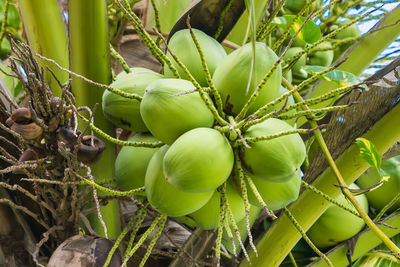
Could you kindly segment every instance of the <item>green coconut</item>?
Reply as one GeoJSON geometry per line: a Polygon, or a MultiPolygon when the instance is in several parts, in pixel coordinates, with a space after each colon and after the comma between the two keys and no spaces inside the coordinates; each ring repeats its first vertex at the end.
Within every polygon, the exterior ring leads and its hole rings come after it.
{"type": "MultiPolygon", "coordinates": [[[[354,24],[342,30],[337,34],[333,38],[337,40],[341,40],[349,38],[355,38],[360,36],[361,34],[359,29],[357,25],[355,24],[354,24]]],[[[339,58],[341,54],[346,51],[349,47],[355,43],[357,41],[350,41],[352,42],[347,42],[338,47],[334,50],[334,61],[338,58],[339,58]]],[[[347,21],[348,22],[343,22],[338,25],[342,26],[349,22],[347,21]]]]}
{"type": "Polygon", "coordinates": [[[330,43],[328,42],[324,42],[317,46],[317,49],[319,49],[322,51],[316,51],[316,52],[309,55],[309,57],[308,61],[309,65],[328,66],[330,66],[333,60],[334,54],[333,50],[331,49],[330,48],[332,47],[330,43]],[[330,50],[323,50],[321,49],[330,49],[330,50]]]}
{"type": "MultiPolygon", "coordinates": [[[[0,63],[0,68],[5,72],[0,72],[0,76],[1,78],[4,82],[7,87],[7,88],[11,93],[14,96],[16,96],[16,89],[14,88],[15,84],[14,78],[13,76],[9,76],[13,73],[11,69],[1,62],[0,63]],[[11,74],[9,75],[8,75],[6,74],[11,74]]],[[[3,41],[8,39],[6,39],[4,37],[3,41]]]]}
{"type": "MultiPolygon", "coordinates": [[[[208,86],[208,85],[199,54],[194,42],[188,29],[184,29],[177,32],[172,36],[168,44],[168,46],[172,53],[178,57],[201,86],[208,86]]],[[[222,60],[226,57],[226,53],[220,43],[200,30],[193,29],[193,31],[204,55],[206,64],[209,70],[212,76],[215,70],[222,60]]],[[[169,52],[166,54],[171,60],[173,64],[177,69],[179,74],[182,79],[189,79],[188,75],[178,65],[169,52]]],[[[166,77],[174,78],[175,77],[168,67],[165,64],[164,69],[166,77]]]]}
{"type": "Polygon", "coordinates": [[[146,92],[142,100],[140,107],[140,112],[147,127],[154,136],[166,144],[171,144],[182,134],[192,129],[200,127],[212,127],[214,120],[213,115],[201,98],[198,92],[189,93],[176,96],[176,94],[187,92],[195,89],[191,82],[179,79],[161,79],[152,83],[146,88],[146,92]]]}
{"type": "MultiPolygon", "coordinates": [[[[220,92],[223,102],[225,111],[230,114],[237,115],[241,110],[253,93],[255,88],[263,79],[278,59],[275,53],[267,46],[263,43],[257,42],[255,53],[255,73],[256,81],[254,84],[254,75],[250,75],[252,63],[252,45],[249,43],[229,54],[218,66],[213,76],[212,80],[216,88],[220,92]]],[[[266,83],[259,92],[257,98],[249,108],[247,114],[251,114],[278,96],[282,77],[281,65],[279,64],[277,68],[266,83]]]]}
{"type": "MultiPolygon", "coordinates": [[[[105,89],[102,99],[102,107],[105,117],[111,121],[116,126],[128,130],[136,132],[148,132],[147,128],[142,119],[140,113],[140,102],[134,99],[125,98],[109,91],[105,89]]],[[[134,93],[143,96],[146,88],[151,82],[162,78],[162,75],[151,70],[143,68],[132,68],[130,73],[121,72],[116,78],[116,79],[110,86],[127,93],[134,93]]]]}
{"type": "MultiPolygon", "coordinates": [[[[308,75],[306,71],[302,68],[306,65],[307,58],[307,54],[303,54],[293,65],[291,69],[292,71],[292,76],[295,78],[302,79],[306,79],[308,75]]],[[[290,58],[303,51],[304,49],[300,47],[290,47],[284,57],[285,61],[286,60],[290,58]]]]}
{"type": "MultiPolygon", "coordinates": [[[[269,209],[273,210],[277,210],[287,206],[289,204],[297,199],[299,195],[300,191],[301,183],[301,179],[300,170],[298,170],[288,181],[280,183],[274,182],[270,182],[253,176],[248,174],[255,185],[259,193],[269,209]]],[[[249,202],[254,206],[263,207],[259,202],[256,197],[251,188],[247,184],[247,190],[249,202]]]]}
{"type": "Polygon", "coordinates": [[[227,180],[233,168],[234,158],[232,149],[227,139],[221,133],[214,129],[210,128],[197,128],[187,132],[178,138],[171,146],[165,156],[163,164],[166,178],[169,183],[178,188],[184,191],[191,192],[208,192],[213,191],[227,180]]]}
{"type": "MultiPolygon", "coordinates": [[[[389,180],[384,182],[381,186],[371,191],[366,193],[367,198],[370,205],[376,209],[380,210],[400,193],[400,167],[399,156],[397,156],[386,160],[382,162],[382,169],[390,176],[389,180]]],[[[367,188],[373,186],[377,184],[381,181],[381,177],[375,168],[370,168],[362,175],[358,178],[357,183],[361,188],[367,188]]],[[[387,211],[391,212],[400,208],[400,199],[387,211]]]]}
{"type": "MultiPolygon", "coordinates": [[[[365,224],[364,220],[341,208],[335,205],[331,205],[312,226],[307,233],[308,236],[315,245],[320,248],[323,248],[335,245],[354,236],[363,229],[365,224]]],[[[355,197],[365,211],[368,212],[368,202],[366,196],[361,194],[355,197]]],[[[336,200],[341,204],[351,209],[355,210],[351,203],[347,200],[343,194],[340,194],[336,200]]],[[[359,189],[358,185],[352,184],[348,187],[354,189],[359,189]]]]}
{"type": "MultiPolygon", "coordinates": [[[[289,14],[296,14],[300,12],[302,8],[306,5],[307,0],[286,0],[283,7],[287,12],[289,14]]],[[[318,10],[322,5],[323,1],[321,0],[316,0],[312,2],[309,8],[308,8],[303,16],[305,16],[311,12],[311,11],[318,10]]]]}
{"type": "Polygon", "coordinates": [[[207,203],[214,192],[193,193],[185,192],[178,189],[166,181],[163,171],[163,159],[170,146],[165,145],[158,150],[153,156],[149,163],[145,178],[146,195],[149,202],[156,210],[165,215],[173,217],[178,217],[186,215],[199,209],[207,203]]]}
{"type": "Polygon", "coordinates": [[[284,78],[290,82],[291,84],[292,80],[292,71],[289,69],[288,71],[283,74],[282,73],[283,78],[284,78]]]}
{"type": "MultiPolygon", "coordinates": [[[[159,149],[157,148],[136,147],[130,146],[124,146],[120,151],[116,159],[115,164],[115,176],[116,182],[119,187],[124,190],[131,190],[137,188],[143,187],[144,183],[147,166],[154,153],[159,149]]],[[[150,134],[146,133],[139,133],[130,138],[129,141],[136,142],[157,142],[158,140],[150,134]]]]}
{"type": "MultiPolygon", "coordinates": [[[[198,226],[206,230],[214,229],[218,227],[219,214],[220,210],[220,206],[221,194],[216,190],[213,194],[210,200],[201,208],[195,212],[189,215],[196,222],[198,226]]],[[[227,182],[226,191],[226,195],[229,205],[234,217],[236,223],[243,219],[245,216],[245,210],[242,197],[231,184],[227,182]]]]}
{"type": "MultiPolygon", "coordinates": [[[[255,142],[250,144],[251,148],[242,148],[241,153],[241,157],[245,167],[251,174],[258,178],[273,182],[284,182],[290,180],[299,169],[305,159],[306,153],[306,149],[303,141],[299,134],[291,134],[268,140],[255,142]]],[[[244,135],[245,138],[250,137],[255,137],[266,136],[286,131],[294,130],[294,128],[287,123],[278,119],[272,118],[250,127],[244,135]]]]}
{"type": "Polygon", "coordinates": [[[196,228],[198,226],[196,222],[195,222],[193,218],[190,217],[190,213],[189,215],[178,217],[175,218],[175,220],[186,225],[187,226],[189,226],[191,228],[196,228]]]}

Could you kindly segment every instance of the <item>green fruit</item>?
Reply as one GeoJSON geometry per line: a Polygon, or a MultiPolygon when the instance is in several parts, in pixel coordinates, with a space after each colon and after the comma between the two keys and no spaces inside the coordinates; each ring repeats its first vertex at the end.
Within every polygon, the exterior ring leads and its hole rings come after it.
{"type": "Polygon", "coordinates": [[[306,0],[288,0],[286,1],[285,2],[284,7],[287,8],[290,12],[297,13],[303,8],[306,2],[306,0]]]}
{"type": "Polygon", "coordinates": [[[9,56],[11,55],[11,47],[9,41],[5,38],[3,38],[1,42],[0,57],[0,59],[4,60],[5,59],[9,56]]]}
{"type": "MultiPolygon", "coordinates": [[[[202,208],[191,214],[189,216],[193,218],[198,225],[200,227],[206,230],[214,229],[218,227],[219,214],[220,210],[220,204],[221,194],[215,190],[211,198],[202,208]]],[[[230,183],[227,183],[226,190],[226,195],[229,205],[234,217],[236,223],[242,220],[245,216],[245,211],[243,201],[240,194],[236,190],[230,183]]]]}
{"type": "MultiPolygon", "coordinates": [[[[339,207],[335,205],[331,205],[312,226],[307,233],[308,236],[315,245],[320,248],[323,248],[335,245],[354,236],[364,227],[365,223],[362,219],[339,207]]],[[[347,200],[343,194],[340,194],[336,200],[341,204],[347,207],[355,210],[351,203],[347,200]]],[[[356,198],[366,212],[368,212],[368,205],[367,198],[363,195],[357,195],[356,198]]],[[[354,189],[359,189],[358,185],[352,184],[348,187],[354,189]]]]}
{"type": "MultiPolygon", "coordinates": [[[[18,94],[15,90],[14,81],[14,77],[7,75],[8,74],[13,74],[12,70],[8,67],[2,63],[0,61],[0,68],[5,72],[5,73],[2,72],[0,72],[0,76],[1,78],[4,82],[7,87],[7,89],[11,92],[12,96],[16,96],[18,94]]],[[[2,39],[5,40],[7,39],[2,39]]]]}
{"type": "MultiPolygon", "coordinates": [[[[382,162],[382,169],[390,176],[389,180],[385,182],[379,187],[365,194],[366,195],[371,206],[379,210],[383,209],[383,207],[391,201],[396,195],[400,193],[400,162],[396,159],[400,159],[397,157],[392,158],[382,162]]],[[[379,183],[381,179],[380,175],[375,168],[370,168],[362,175],[358,178],[357,183],[361,188],[365,188],[370,187],[379,183]]],[[[387,211],[391,212],[399,208],[400,208],[400,199],[387,211]]]]}
{"type": "MultiPolygon", "coordinates": [[[[301,184],[301,180],[300,169],[287,181],[282,183],[271,182],[251,176],[250,177],[255,185],[258,191],[269,209],[273,210],[277,210],[287,206],[289,204],[298,198],[300,191],[301,184]]],[[[249,186],[247,186],[248,197],[250,204],[260,207],[263,207],[259,202],[253,192],[249,186]]]]}
{"type": "Polygon", "coordinates": [[[175,96],[172,95],[196,89],[191,82],[179,79],[162,79],[154,82],[149,85],[143,98],[140,106],[140,110],[143,120],[150,131],[156,138],[167,144],[171,144],[182,134],[192,129],[200,127],[212,127],[214,120],[213,115],[197,92],[175,96]]]}
{"type": "MultiPolygon", "coordinates": [[[[258,178],[273,182],[284,182],[290,180],[299,169],[305,158],[306,154],[306,149],[303,141],[299,134],[291,134],[268,140],[255,142],[250,144],[251,148],[242,148],[241,155],[245,167],[250,173],[258,178]]],[[[272,135],[280,132],[294,130],[287,122],[272,118],[250,127],[243,137],[255,137],[272,135]]]]}
{"type": "Polygon", "coordinates": [[[234,158],[232,149],[228,141],[221,133],[214,129],[208,128],[197,128],[187,132],[178,138],[171,146],[165,156],[163,164],[165,176],[168,182],[180,189],[187,192],[209,192],[214,190],[228,179],[233,167],[234,158]]]}
{"type": "MultiPolygon", "coordinates": [[[[102,106],[105,117],[109,119],[116,126],[124,129],[136,132],[144,132],[148,131],[140,115],[140,102],[134,99],[128,99],[113,93],[105,89],[102,99],[102,106]]],[[[151,82],[162,78],[162,75],[151,70],[143,68],[132,68],[130,73],[121,72],[116,78],[116,80],[109,86],[118,89],[127,93],[134,93],[143,96],[146,88],[151,82]]]]}
{"type": "Polygon", "coordinates": [[[282,75],[283,77],[291,83],[292,81],[292,72],[290,69],[282,75]]]}
{"type": "MultiPolygon", "coordinates": [[[[188,29],[177,31],[170,39],[168,46],[172,53],[178,57],[180,61],[184,64],[196,80],[202,86],[208,86],[208,85],[199,54],[194,42],[188,29]]],[[[193,29],[193,31],[204,55],[206,64],[212,76],[215,70],[222,60],[226,57],[226,53],[222,46],[216,40],[199,30],[193,29]]],[[[189,78],[185,73],[177,64],[169,52],[167,55],[171,60],[174,66],[176,67],[181,78],[188,80],[189,78]]],[[[164,68],[165,76],[171,78],[175,77],[168,67],[165,64],[164,68]]]]}
{"type": "MultiPolygon", "coordinates": [[[[300,12],[300,11],[305,5],[307,1],[305,0],[286,0],[284,5],[284,9],[287,9],[288,12],[286,13],[292,14],[296,14],[300,12]]],[[[315,10],[319,9],[321,6],[323,1],[321,0],[315,0],[310,6],[303,16],[305,16],[312,11],[315,10]]]]}
{"type": "MultiPolygon", "coordinates": [[[[308,75],[306,71],[302,67],[306,65],[307,58],[307,54],[303,54],[293,65],[291,69],[292,71],[292,76],[296,78],[302,79],[306,79],[308,75]]],[[[290,58],[303,51],[303,48],[299,47],[290,47],[284,57],[285,61],[286,60],[290,58]]]]}
{"type": "MultiPolygon", "coordinates": [[[[333,50],[325,50],[321,51],[318,51],[310,55],[309,56],[309,65],[328,66],[332,63],[334,55],[334,54],[333,50]]],[[[317,46],[317,49],[324,49],[331,48],[331,46],[329,42],[324,42],[317,46]]]]}
{"type": "MultiPolygon", "coordinates": [[[[237,115],[241,110],[254,91],[254,87],[260,82],[269,71],[278,58],[274,52],[263,43],[256,42],[256,53],[255,70],[256,84],[254,81],[253,74],[250,78],[250,74],[252,63],[252,45],[249,43],[229,54],[221,63],[217,68],[212,79],[215,86],[222,96],[225,111],[230,114],[237,115]],[[251,81],[249,85],[249,78],[251,81]]],[[[279,64],[277,69],[273,73],[258,95],[256,99],[249,108],[247,114],[251,114],[275,98],[279,93],[282,76],[281,65],[279,64]]]]}
{"type": "MultiPolygon", "coordinates": [[[[359,37],[361,34],[357,25],[355,24],[354,24],[341,31],[335,36],[334,35],[334,39],[339,40],[343,40],[343,39],[359,37]]],[[[340,55],[344,53],[349,47],[355,43],[355,41],[351,41],[353,42],[348,42],[340,46],[334,50],[334,62],[338,57],[339,59],[340,55]]],[[[341,26],[349,22],[344,22],[339,25],[340,26],[341,26]]]]}
{"type": "Polygon", "coordinates": [[[168,216],[175,217],[183,216],[193,212],[199,209],[206,204],[211,197],[213,192],[194,193],[184,192],[174,187],[166,181],[163,171],[163,159],[169,147],[170,146],[165,145],[158,150],[153,156],[149,163],[145,178],[146,195],[149,202],[153,207],[161,213],[168,216]]]}
{"type": "MultiPolygon", "coordinates": [[[[273,33],[271,43],[274,43],[281,39],[285,31],[285,30],[281,29],[283,28],[277,27],[273,33]]],[[[300,47],[305,48],[307,44],[305,41],[297,36],[296,36],[291,45],[291,47],[300,47]]],[[[281,46],[283,52],[283,50],[289,43],[291,39],[291,37],[289,34],[284,40],[281,46]]]]}
{"type": "Polygon", "coordinates": [[[178,217],[175,218],[175,220],[186,225],[187,226],[188,226],[192,228],[196,228],[198,226],[197,224],[194,220],[194,219],[190,217],[190,213],[189,215],[178,217]]]}
{"type": "MultiPolygon", "coordinates": [[[[116,182],[119,187],[124,190],[131,190],[137,188],[143,187],[147,168],[147,166],[154,153],[159,149],[157,148],[136,147],[128,146],[124,146],[119,153],[116,159],[115,164],[115,176],[116,182]]],[[[129,141],[138,142],[157,142],[158,140],[150,134],[141,133],[135,135],[129,139],[129,141]]]]}

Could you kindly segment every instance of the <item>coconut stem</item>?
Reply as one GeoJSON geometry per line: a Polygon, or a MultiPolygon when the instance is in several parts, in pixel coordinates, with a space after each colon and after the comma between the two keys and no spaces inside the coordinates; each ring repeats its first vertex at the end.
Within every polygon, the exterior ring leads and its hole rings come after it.
{"type": "Polygon", "coordinates": [[[337,105],[339,106],[335,106],[317,109],[312,109],[299,111],[293,114],[287,115],[280,115],[274,116],[277,118],[283,120],[290,120],[288,119],[303,117],[303,116],[308,117],[318,114],[321,114],[317,116],[320,117],[322,117],[326,115],[326,113],[338,110],[342,110],[347,108],[350,106],[348,105],[337,105]]]}
{"type": "Polygon", "coordinates": [[[333,204],[347,211],[360,218],[362,218],[361,217],[358,212],[353,209],[349,208],[346,206],[340,203],[333,198],[327,195],[323,192],[319,190],[313,186],[302,180],[301,182],[304,187],[321,196],[333,204]]]}
{"type": "Polygon", "coordinates": [[[250,259],[242,241],[240,237],[240,232],[234,218],[234,216],[229,206],[229,203],[226,197],[226,195],[224,191],[223,191],[220,193],[224,203],[225,203],[227,215],[229,219],[233,229],[235,231],[236,237],[241,248],[243,252],[245,257],[250,264],[250,259]]]}
{"type": "Polygon", "coordinates": [[[234,256],[237,257],[236,245],[234,239],[232,232],[229,226],[229,224],[227,218],[225,218],[224,223],[224,228],[230,240],[231,240],[233,251],[234,256]]]}
{"type": "Polygon", "coordinates": [[[129,256],[129,252],[131,249],[133,245],[133,243],[137,233],[139,230],[147,214],[147,210],[145,208],[141,208],[135,213],[140,214],[140,217],[138,219],[134,229],[133,230],[131,234],[129,242],[124,255],[124,260],[128,258],[129,256]]]}
{"type": "Polygon", "coordinates": [[[303,238],[312,249],[315,252],[321,257],[325,260],[328,265],[328,266],[333,267],[333,265],[327,256],[318,249],[308,237],[305,232],[301,227],[300,225],[287,208],[283,208],[283,212],[287,215],[290,220],[302,236],[303,238]]]}
{"type": "MultiPolygon", "coordinates": [[[[244,176],[252,191],[268,216],[270,216],[273,220],[277,219],[277,218],[272,211],[269,210],[265,202],[260,194],[257,189],[256,186],[252,180],[248,175],[244,174],[244,176]]],[[[243,169],[242,172],[244,172],[243,169]]]]}
{"type": "Polygon", "coordinates": [[[119,62],[123,69],[126,73],[130,73],[131,71],[130,67],[129,66],[125,60],[114,48],[110,43],[110,55],[114,58],[119,62]]]}
{"type": "Polygon", "coordinates": [[[127,263],[131,256],[137,251],[147,238],[154,230],[158,224],[161,219],[165,218],[165,215],[160,215],[155,218],[150,226],[131,250],[127,253],[127,257],[125,258],[124,259],[122,266],[126,266],[127,263]]]}
{"type": "Polygon", "coordinates": [[[388,203],[387,203],[379,213],[374,219],[374,221],[379,221],[380,218],[385,214],[388,209],[389,209],[400,200],[400,193],[398,194],[388,203]]]}
{"type": "MultiPolygon", "coordinates": [[[[247,143],[249,143],[249,144],[273,139],[288,135],[297,134],[307,134],[312,130],[310,129],[293,129],[295,130],[282,131],[271,135],[252,137],[248,137],[244,138],[247,143]]],[[[241,140],[237,140],[236,143],[239,145],[241,142],[241,140]]]]}
{"type": "Polygon", "coordinates": [[[140,142],[128,141],[120,140],[111,136],[107,134],[97,127],[86,118],[76,111],[78,115],[84,122],[88,123],[89,127],[100,136],[112,143],[124,146],[142,147],[155,148],[160,147],[164,145],[161,141],[157,142],[140,142]]]}
{"type": "Polygon", "coordinates": [[[49,62],[53,64],[58,68],[63,71],[66,72],[72,76],[76,77],[90,84],[107,90],[117,95],[121,96],[125,98],[138,100],[139,102],[142,100],[142,96],[132,93],[128,93],[118,89],[112,87],[105,84],[96,82],[82,75],[76,73],[65,68],[60,65],[55,61],[38,54],[36,54],[36,56],[45,61],[49,62]]]}
{"type": "Polygon", "coordinates": [[[224,223],[226,220],[226,216],[227,210],[230,208],[227,205],[225,190],[226,190],[226,183],[225,183],[219,188],[220,194],[220,206],[218,220],[217,235],[216,242],[216,246],[215,250],[216,252],[217,266],[219,267],[220,265],[221,251],[222,237],[224,225],[224,223]]]}
{"type": "MultiPolygon", "coordinates": [[[[358,88],[365,83],[357,83],[359,84],[350,85],[338,88],[318,97],[308,99],[304,101],[304,104],[309,105],[314,105],[322,102],[329,99],[334,99],[343,93],[347,92],[353,89],[358,88]]],[[[298,109],[302,104],[303,103],[297,103],[295,104],[287,107],[282,110],[281,113],[284,113],[294,109],[298,109]]]]}
{"type": "Polygon", "coordinates": [[[160,221],[158,225],[158,228],[148,247],[146,251],[146,253],[143,257],[139,265],[139,267],[143,267],[145,264],[147,260],[150,255],[152,250],[161,234],[164,228],[165,224],[167,220],[167,216],[163,215],[161,215],[161,217],[160,221]]]}
{"type": "Polygon", "coordinates": [[[119,246],[121,242],[131,228],[141,212],[141,209],[138,209],[132,217],[121,233],[118,237],[116,241],[115,240],[114,245],[109,252],[105,263],[104,263],[103,267],[107,267],[110,264],[112,257],[119,246]]]}
{"type": "Polygon", "coordinates": [[[239,154],[236,149],[236,160],[235,164],[236,166],[236,170],[239,175],[240,186],[245,210],[246,228],[249,238],[249,242],[250,246],[257,256],[258,256],[257,250],[253,242],[253,240],[250,227],[249,216],[250,205],[248,199],[247,188],[244,176],[243,168],[242,170],[239,154]]]}

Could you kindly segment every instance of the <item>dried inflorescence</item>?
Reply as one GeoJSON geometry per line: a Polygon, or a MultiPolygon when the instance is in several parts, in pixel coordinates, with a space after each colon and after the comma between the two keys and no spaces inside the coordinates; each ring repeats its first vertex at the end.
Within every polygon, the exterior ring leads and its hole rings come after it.
{"type": "Polygon", "coordinates": [[[26,92],[26,96],[19,107],[11,98],[2,98],[1,108],[2,118],[0,122],[1,139],[0,146],[0,203],[6,203],[16,212],[18,221],[30,242],[24,244],[25,250],[30,251],[34,261],[38,262],[37,257],[42,249],[42,255],[48,255],[65,239],[78,233],[80,218],[86,214],[85,209],[91,209],[93,201],[85,198],[91,187],[81,187],[82,177],[90,178],[90,169],[87,165],[96,162],[105,148],[105,144],[99,139],[78,130],[77,119],[74,113],[74,98],[71,92],[69,83],[62,85],[58,82],[62,89],[62,96],[54,96],[50,87],[46,81],[45,71],[37,62],[32,52],[27,45],[13,43],[13,51],[15,56],[10,58],[11,68],[22,84],[22,88],[26,92]]]}

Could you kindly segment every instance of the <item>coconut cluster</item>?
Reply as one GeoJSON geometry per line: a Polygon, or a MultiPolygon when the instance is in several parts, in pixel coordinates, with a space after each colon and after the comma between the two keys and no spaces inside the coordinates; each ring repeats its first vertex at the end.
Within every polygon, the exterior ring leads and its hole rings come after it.
{"type": "MultiPolygon", "coordinates": [[[[271,118],[245,128],[235,129],[234,117],[239,114],[265,76],[271,69],[275,68],[267,82],[262,85],[256,99],[248,108],[245,116],[249,117],[270,102],[288,91],[281,86],[282,72],[280,64],[274,64],[279,59],[274,52],[263,43],[255,43],[255,62],[252,44],[247,44],[228,55],[218,42],[201,31],[193,29],[193,31],[204,55],[204,59],[212,78],[212,82],[221,97],[224,116],[229,125],[222,125],[216,118],[210,107],[216,103],[215,95],[211,94],[209,90],[204,90],[205,96],[201,95],[182,68],[173,59],[173,55],[168,53],[181,78],[174,78],[173,73],[165,66],[164,75],[142,68],[133,68],[130,73],[120,73],[111,86],[122,91],[141,95],[143,100],[129,99],[107,91],[103,96],[103,109],[106,116],[117,126],[137,133],[128,141],[141,142],[155,142],[160,141],[166,145],[158,148],[138,147],[123,147],[118,156],[115,164],[117,184],[125,191],[145,186],[146,200],[160,213],[174,217],[188,216],[196,225],[206,229],[213,229],[218,227],[221,200],[225,198],[236,223],[245,217],[245,208],[241,186],[244,182],[250,204],[263,207],[265,203],[270,210],[280,209],[296,199],[299,193],[301,181],[300,168],[306,156],[305,146],[299,134],[279,135],[280,133],[294,130],[294,120],[288,121],[271,118]],[[277,134],[277,138],[267,139],[263,137],[277,134]],[[225,126],[229,126],[227,131],[220,130],[225,126]],[[252,190],[254,184],[258,191],[252,190]],[[256,67],[252,73],[252,64],[256,67]]],[[[189,30],[182,30],[173,35],[169,44],[169,50],[182,61],[197,82],[204,88],[209,86],[200,56],[189,30]]],[[[268,111],[279,110],[285,104],[281,103],[268,111]]],[[[292,98],[288,98],[286,105],[294,102],[292,98]]]]}

